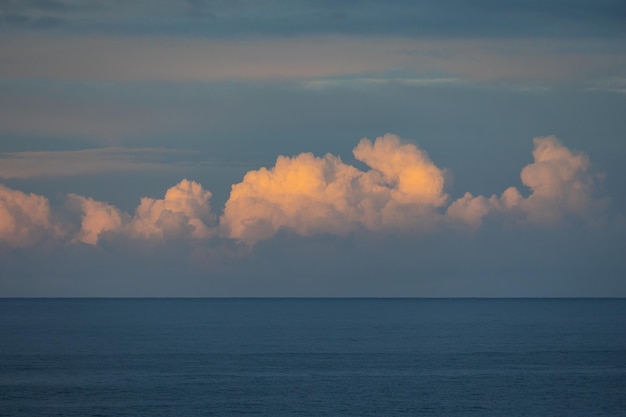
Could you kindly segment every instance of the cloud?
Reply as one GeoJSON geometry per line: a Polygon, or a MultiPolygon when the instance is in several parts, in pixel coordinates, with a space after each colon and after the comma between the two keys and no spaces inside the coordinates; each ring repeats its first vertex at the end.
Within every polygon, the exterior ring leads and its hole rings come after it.
{"type": "Polygon", "coordinates": [[[449,232],[460,227],[478,229],[486,217],[493,217],[503,224],[537,228],[573,223],[597,224],[604,222],[608,200],[598,192],[599,177],[591,172],[588,158],[585,154],[569,150],[555,136],[539,137],[534,140],[533,162],[521,170],[521,181],[530,191],[526,198],[516,187],[509,187],[499,196],[474,196],[469,192],[450,204],[445,188],[445,171],[435,165],[424,151],[392,134],[387,134],[372,141],[364,137],[353,150],[354,158],[367,166],[365,171],[343,162],[339,156],[328,154],[320,158],[306,152],[292,157],[279,156],[273,167],[249,171],[240,183],[234,184],[219,223],[209,204],[212,194],[195,181],[185,179],[168,189],[162,199],[143,197],[133,214],[125,213],[110,204],[74,194],[68,195],[68,206],[80,214],[80,224],[76,231],[51,220],[49,202],[45,197],[0,187],[0,240],[12,247],[29,246],[46,237],[54,237],[60,241],[96,245],[104,239],[124,238],[133,241],[203,240],[219,238],[251,245],[272,238],[284,228],[300,236],[332,235],[341,236],[362,230],[398,234],[432,234],[442,231],[449,232]]]}
{"type": "MultiPolygon", "coordinates": [[[[183,136],[190,133],[206,132],[211,123],[207,118],[207,109],[202,107],[214,102],[213,91],[208,96],[198,92],[197,86],[166,85],[155,83],[95,83],[63,78],[41,70],[41,78],[17,79],[12,77],[8,79],[0,78],[0,132],[9,137],[26,133],[44,137],[72,138],[90,142],[105,142],[114,146],[128,140],[165,135],[183,136]],[[58,83],[50,78],[63,80],[58,83]]],[[[91,78],[93,74],[85,69],[77,71],[85,78],[91,78]]],[[[0,73],[4,63],[0,61],[0,73]]]]}
{"type": "Polygon", "coordinates": [[[20,191],[10,189],[0,184],[0,242],[11,247],[24,247],[32,245],[47,237],[61,238],[64,234],[62,228],[51,221],[51,213],[48,199],[42,196],[31,194],[26,194],[20,191]]]}
{"type": "Polygon", "coordinates": [[[585,154],[573,152],[567,148],[554,136],[534,138],[533,163],[526,166],[521,173],[521,182],[531,190],[530,195],[525,199],[515,187],[507,188],[500,197],[494,196],[487,198],[480,196],[475,197],[468,193],[451,204],[446,213],[453,219],[460,220],[476,228],[481,224],[482,218],[491,213],[497,212],[508,217],[514,217],[518,221],[538,225],[558,225],[569,219],[581,219],[588,222],[602,221],[599,216],[608,204],[606,198],[598,196],[598,177],[589,171],[589,160],[585,154]]]}
{"type": "Polygon", "coordinates": [[[520,36],[529,35],[568,36],[585,34],[595,36],[619,36],[623,25],[623,4],[618,0],[606,0],[599,3],[587,1],[571,2],[565,11],[555,0],[537,2],[519,1],[502,4],[492,1],[470,3],[454,0],[445,2],[428,0],[418,2],[398,0],[392,3],[381,1],[304,2],[282,1],[263,2],[249,1],[150,1],[114,2],[97,0],[64,2],[54,1],[20,0],[0,3],[0,23],[5,30],[28,31],[95,33],[120,33],[140,35],[164,33],[182,36],[228,37],[239,36],[290,36],[317,33],[342,33],[362,35],[383,34],[402,34],[412,36],[520,36]]]}
{"type": "Polygon", "coordinates": [[[321,158],[305,153],[291,158],[280,156],[273,168],[248,172],[241,183],[234,185],[220,222],[224,235],[251,243],[273,236],[280,228],[286,227],[306,236],[320,233],[343,234],[359,228],[374,230],[426,226],[433,217],[434,209],[443,205],[447,197],[443,192],[444,181],[443,172],[430,161],[425,153],[412,144],[403,144],[397,136],[389,134],[378,138],[374,143],[364,138],[353,151],[355,158],[371,167],[369,171],[363,171],[342,162],[339,157],[328,154],[321,158]]]}
{"type": "Polygon", "coordinates": [[[534,142],[535,146],[533,153],[535,162],[527,166],[522,170],[521,177],[523,183],[532,190],[532,194],[526,199],[521,201],[521,206],[528,215],[529,222],[538,223],[552,223],[560,221],[564,216],[589,217],[598,208],[602,207],[602,200],[596,201],[594,197],[596,190],[595,178],[589,173],[589,161],[587,155],[580,153],[574,153],[568,149],[554,136],[535,138],[534,142]]]}
{"type": "Polygon", "coordinates": [[[381,47],[389,43],[381,40],[366,43],[355,39],[334,39],[323,36],[318,38],[254,40],[225,40],[162,38],[72,37],[56,37],[23,36],[0,41],[0,50],[7,54],[0,66],[0,77],[84,81],[159,81],[211,82],[229,80],[296,79],[386,70],[406,59],[394,48],[389,50],[381,47]],[[67,49],[74,52],[70,55],[66,54],[67,49]]]}
{"type": "Polygon", "coordinates": [[[142,198],[130,223],[125,227],[125,232],[132,237],[149,239],[180,238],[188,237],[198,239],[204,239],[209,237],[214,233],[210,227],[216,218],[211,212],[209,201],[212,195],[197,182],[184,179],[179,184],[168,189],[163,199],[142,198]]]}
{"type": "Polygon", "coordinates": [[[71,176],[109,172],[128,172],[149,170],[154,171],[172,170],[176,168],[178,163],[199,163],[191,158],[198,158],[189,152],[166,149],[150,148],[99,148],[92,149],[65,151],[33,151],[0,153],[0,178],[11,179],[16,178],[20,179],[40,177],[63,176],[71,176]]]}
{"type": "Polygon", "coordinates": [[[95,246],[105,237],[114,238],[124,237],[136,240],[164,241],[170,239],[207,239],[215,234],[215,216],[211,211],[210,201],[211,193],[205,189],[197,182],[184,179],[180,182],[167,190],[163,199],[143,197],[132,216],[105,202],[74,194],[68,195],[65,213],[59,208],[59,216],[64,218],[65,222],[51,220],[51,211],[48,199],[42,196],[24,193],[0,185],[0,241],[12,247],[23,247],[32,245],[47,237],[53,237],[60,241],[73,243],[80,242],[95,246]],[[75,232],[73,227],[66,225],[73,213],[79,213],[80,225],[75,232]]]}
{"type": "Polygon", "coordinates": [[[344,86],[351,87],[368,86],[391,85],[424,86],[439,86],[449,84],[456,84],[461,83],[460,79],[449,77],[442,77],[402,78],[384,77],[372,78],[374,77],[362,78],[351,77],[349,78],[329,78],[309,80],[305,81],[302,85],[307,88],[314,89],[320,89],[344,86]]]}
{"type": "Polygon", "coordinates": [[[121,231],[125,219],[128,222],[127,216],[119,210],[110,204],[73,194],[70,194],[68,198],[79,203],[82,214],[80,230],[74,238],[74,241],[78,241],[95,246],[103,233],[111,231],[121,231]]]}
{"type": "Polygon", "coordinates": [[[540,41],[510,38],[486,39],[482,37],[470,38],[422,38],[380,36],[360,37],[333,35],[313,35],[298,37],[217,39],[162,37],[59,36],[21,35],[0,39],[4,59],[0,63],[0,77],[10,79],[62,80],[76,82],[144,82],[148,81],[195,82],[294,80],[309,81],[337,77],[356,77],[360,79],[387,77],[394,80],[401,74],[408,79],[433,78],[478,81],[527,80],[556,82],[603,77],[624,77],[622,69],[626,63],[620,43],[602,39],[565,39],[545,38],[540,41]]]}
{"type": "Polygon", "coordinates": [[[585,90],[589,91],[603,91],[624,94],[626,93],[626,77],[621,77],[617,77],[607,78],[601,78],[590,82],[590,86],[585,90]]]}
{"type": "Polygon", "coordinates": [[[530,189],[530,196],[524,197],[516,187],[509,187],[499,196],[474,196],[469,192],[446,207],[448,196],[444,191],[445,181],[444,171],[436,166],[423,151],[412,144],[403,144],[397,136],[388,134],[372,142],[364,138],[353,151],[355,158],[372,168],[364,172],[344,163],[337,157],[329,154],[320,159],[308,153],[289,158],[281,155],[273,168],[250,171],[239,184],[234,185],[220,222],[223,235],[253,244],[274,235],[283,227],[305,236],[320,234],[344,234],[361,228],[376,231],[431,231],[463,225],[473,229],[479,228],[485,216],[494,215],[507,224],[529,225],[538,227],[559,225],[571,221],[582,221],[590,224],[602,222],[607,199],[598,195],[598,178],[589,169],[588,157],[584,154],[570,151],[555,136],[539,137],[534,140],[534,161],[521,171],[521,182],[530,189]]]}
{"type": "Polygon", "coordinates": [[[410,203],[440,206],[445,203],[447,197],[443,193],[444,180],[442,171],[431,162],[425,152],[410,144],[403,144],[397,135],[388,134],[376,139],[374,143],[367,139],[363,139],[353,151],[355,158],[365,163],[375,171],[381,174],[385,184],[389,184],[393,199],[403,203],[410,203]]]}
{"type": "Polygon", "coordinates": [[[76,195],[70,195],[69,199],[79,203],[81,215],[81,228],[73,240],[96,246],[106,232],[110,238],[123,237],[139,240],[162,241],[170,239],[207,239],[214,234],[215,215],[211,213],[210,203],[211,193],[207,191],[197,182],[184,179],[181,182],[167,190],[163,199],[155,199],[147,197],[141,198],[139,205],[132,216],[107,203],[76,195]]]}

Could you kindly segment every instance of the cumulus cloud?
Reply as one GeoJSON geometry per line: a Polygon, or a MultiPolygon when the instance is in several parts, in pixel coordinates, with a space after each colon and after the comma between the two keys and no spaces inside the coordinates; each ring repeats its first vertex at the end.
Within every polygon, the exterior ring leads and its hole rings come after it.
{"type": "Polygon", "coordinates": [[[487,198],[480,196],[475,197],[468,193],[451,204],[446,213],[453,219],[460,220],[474,227],[480,226],[483,217],[496,211],[509,217],[514,216],[520,221],[536,225],[555,225],[572,218],[595,221],[596,215],[606,207],[606,199],[597,197],[597,179],[589,169],[589,160],[585,154],[573,152],[565,146],[554,136],[534,138],[533,163],[526,166],[521,173],[522,183],[530,189],[531,193],[527,198],[523,197],[517,188],[511,187],[504,191],[500,197],[494,196],[487,198]]]}
{"type": "Polygon", "coordinates": [[[474,196],[469,192],[449,205],[445,187],[444,171],[433,163],[426,153],[413,144],[402,142],[396,135],[388,134],[374,140],[362,139],[353,151],[354,157],[369,167],[363,170],[343,162],[339,156],[328,154],[320,158],[306,152],[293,157],[279,156],[273,167],[249,171],[240,183],[234,185],[218,224],[210,206],[211,193],[196,182],[185,179],[168,189],[162,199],[143,197],[133,214],[124,213],[108,203],[73,194],[67,197],[80,214],[80,225],[75,232],[51,220],[49,201],[44,197],[13,190],[0,185],[0,241],[12,247],[28,246],[48,236],[74,243],[79,242],[96,246],[102,239],[118,237],[135,240],[164,241],[171,239],[189,239],[204,240],[217,236],[252,245],[261,240],[268,239],[284,228],[304,237],[322,234],[343,235],[360,230],[395,232],[426,233],[460,225],[477,230],[487,216],[496,216],[501,222],[538,227],[560,224],[568,221],[597,222],[606,206],[607,200],[598,196],[597,179],[590,170],[588,156],[566,148],[554,135],[534,139],[534,161],[521,171],[521,181],[530,191],[526,198],[516,187],[510,187],[498,196],[474,196]]]}
{"type": "Polygon", "coordinates": [[[593,223],[605,207],[606,200],[597,196],[597,178],[590,172],[588,157],[584,154],[571,151],[554,136],[539,137],[534,140],[534,161],[521,171],[521,181],[531,192],[527,198],[515,187],[509,187],[499,196],[474,196],[469,192],[446,207],[448,196],[445,192],[444,171],[433,163],[423,151],[413,144],[404,143],[395,135],[388,134],[373,141],[364,138],[353,151],[355,158],[369,166],[369,170],[363,171],[344,163],[337,156],[329,155],[319,158],[307,153],[292,157],[279,157],[274,167],[248,172],[241,183],[234,185],[220,222],[223,235],[251,243],[271,237],[284,227],[306,236],[323,233],[342,234],[361,228],[372,230],[401,230],[420,231],[436,229],[460,224],[475,229],[480,227],[485,216],[496,214],[503,220],[510,223],[540,226],[560,224],[572,218],[593,223]]]}
{"type": "Polygon", "coordinates": [[[31,245],[48,236],[58,238],[62,237],[64,233],[60,226],[52,223],[49,202],[47,198],[33,194],[28,194],[0,185],[0,243],[6,244],[10,247],[23,247],[31,245]]]}
{"type": "Polygon", "coordinates": [[[212,195],[197,182],[184,179],[179,184],[168,189],[163,199],[142,198],[140,204],[137,208],[135,214],[126,230],[130,236],[151,239],[162,239],[168,237],[190,237],[198,239],[207,238],[213,234],[209,226],[214,222],[215,217],[211,212],[209,201],[212,195]]]}
{"type": "Polygon", "coordinates": [[[376,139],[374,143],[364,138],[353,151],[355,158],[365,163],[374,170],[368,173],[376,172],[381,174],[392,195],[392,199],[401,203],[407,203],[422,204],[434,206],[440,206],[444,204],[447,196],[443,194],[444,180],[442,171],[431,162],[426,154],[414,145],[401,143],[400,138],[390,133],[376,139]]]}
{"type": "Polygon", "coordinates": [[[80,230],[73,240],[96,246],[101,235],[106,232],[113,231],[118,231],[122,228],[125,215],[112,205],[74,194],[70,194],[69,199],[79,203],[82,214],[81,225],[80,230]]]}
{"type": "Polygon", "coordinates": [[[445,204],[448,195],[443,193],[444,181],[443,171],[434,165],[425,153],[412,144],[403,144],[397,136],[389,134],[376,139],[374,143],[364,138],[353,151],[355,158],[367,164],[372,169],[363,171],[342,162],[340,158],[329,154],[320,158],[307,153],[292,157],[279,156],[274,167],[248,172],[241,183],[234,185],[220,224],[226,236],[251,243],[271,237],[281,228],[288,228],[302,235],[323,233],[342,234],[361,227],[373,230],[390,228],[426,226],[435,209],[445,204]]]}
{"type": "Polygon", "coordinates": [[[181,182],[167,190],[163,199],[142,198],[133,216],[123,212],[107,203],[76,195],[69,195],[70,199],[79,203],[81,215],[81,224],[80,229],[73,240],[96,246],[106,232],[111,236],[124,236],[129,238],[161,241],[171,238],[181,238],[204,239],[209,238],[214,232],[215,215],[211,213],[210,203],[211,193],[205,189],[197,182],[184,179],[181,182]]]}
{"type": "Polygon", "coordinates": [[[554,136],[535,138],[535,148],[533,152],[535,162],[525,167],[521,174],[522,182],[533,191],[528,199],[522,201],[522,207],[527,214],[530,222],[537,223],[552,223],[560,221],[564,216],[587,217],[603,205],[603,201],[595,198],[596,188],[596,181],[594,177],[589,171],[589,160],[585,154],[572,152],[567,148],[554,136]]]}

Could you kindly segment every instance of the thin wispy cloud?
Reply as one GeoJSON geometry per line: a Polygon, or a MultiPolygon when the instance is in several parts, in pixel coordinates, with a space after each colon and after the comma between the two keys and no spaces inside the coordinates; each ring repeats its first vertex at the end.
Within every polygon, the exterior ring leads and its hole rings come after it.
{"type": "Polygon", "coordinates": [[[405,0],[390,2],[365,2],[353,0],[337,2],[299,1],[209,1],[137,0],[121,2],[76,0],[59,0],[51,1],[26,0],[17,2],[3,2],[0,7],[1,15],[0,26],[6,31],[70,32],[87,34],[100,33],[120,33],[138,35],[165,33],[174,36],[216,37],[253,36],[289,36],[322,33],[336,33],[356,35],[387,34],[418,36],[503,36],[510,37],[540,34],[546,36],[569,36],[582,34],[588,36],[610,36],[623,33],[624,13],[623,3],[617,0],[601,1],[576,1],[568,3],[566,8],[556,1],[510,1],[503,3],[498,1],[470,2],[455,0],[439,1],[431,0],[416,2],[405,0]]]}
{"type": "Polygon", "coordinates": [[[65,151],[29,151],[0,153],[0,178],[9,179],[22,179],[44,177],[59,177],[118,172],[157,171],[173,171],[186,169],[192,166],[215,165],[230,165],[229,161],[217,161],[199,152],[159,148],[97,148],[92,149],[65,151]]]}
{"type": "Polygon", "coordinates": [[[331,35],[291,38],[232,39],[227,40],[129,37],[84,37],[27,35],[3,38],[0,43],[4,58],[0,64],[0,78],[65,80],[105,82],[210,82],[245,80],[302,80],[326,77],[352,76],[363,78],[376,74],[398,78],[393,73],[399,71],[412,73],[416,78],[438,74],[439,78],[457,78],[468,81],[513,80],[556,82],[584,79],[600,75],[624,76],[621,69],[626,65],[626,58],[607,46],[607,41],[558,39],[415,39],[399,37],[378,37],[360,38],[331,35]]]}

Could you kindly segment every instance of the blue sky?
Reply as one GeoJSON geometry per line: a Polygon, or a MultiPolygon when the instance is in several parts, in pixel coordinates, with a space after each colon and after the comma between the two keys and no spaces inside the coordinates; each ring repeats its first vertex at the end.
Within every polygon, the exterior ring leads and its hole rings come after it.
{"type": "Polygon", "coordinates": [[[2,1],[0,11],[0,296],[626,296],[626,169],[622,159],[626,156],[626,6],[620,1],[514,1],[448,2],[164,1],[45,1],[2,1]]]}

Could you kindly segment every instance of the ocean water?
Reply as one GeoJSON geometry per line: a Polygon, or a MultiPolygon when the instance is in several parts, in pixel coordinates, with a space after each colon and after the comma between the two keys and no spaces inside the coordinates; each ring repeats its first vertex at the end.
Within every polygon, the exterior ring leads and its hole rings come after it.
{"type": "Polygon", "coordinates": [[[626,299],[1,299],[0,304],[0,415],[7,416],[462,416],[626,416],[626,299]]]}

